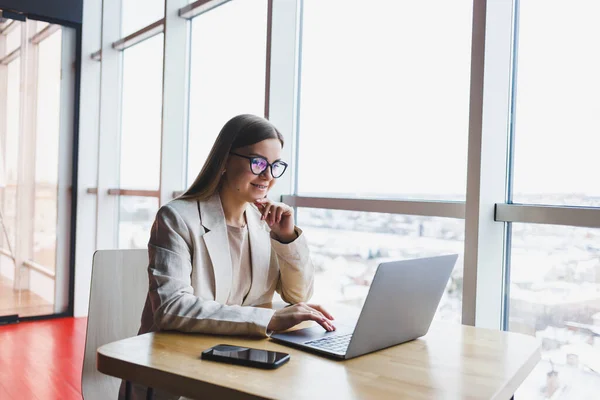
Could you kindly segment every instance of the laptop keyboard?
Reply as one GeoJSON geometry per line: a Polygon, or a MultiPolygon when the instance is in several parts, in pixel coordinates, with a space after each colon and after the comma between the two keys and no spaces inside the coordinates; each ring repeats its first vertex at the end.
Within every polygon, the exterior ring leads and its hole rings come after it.
{"type": "Polygon", "coordinates": [[[352,334],[345,334],[343,335],[329,336],[322,338],[306,342],[304,344],[310,345],[315,348],[330,351],[336,353],[345,354],[348,346],[351,340],[352,334]]]}

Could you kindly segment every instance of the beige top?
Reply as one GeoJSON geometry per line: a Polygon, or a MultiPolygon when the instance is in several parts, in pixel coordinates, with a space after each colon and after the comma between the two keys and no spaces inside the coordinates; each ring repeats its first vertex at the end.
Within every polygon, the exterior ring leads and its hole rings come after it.
{"type": "Polygon", "coordinates": [[[230,293],[226,305],[242,305],[246,297],[250,290],[252,277],[250,250],[247,225],[243,227],[235,227],[227,225],[227,228],[232,266],[232,280],[230,293]]]}

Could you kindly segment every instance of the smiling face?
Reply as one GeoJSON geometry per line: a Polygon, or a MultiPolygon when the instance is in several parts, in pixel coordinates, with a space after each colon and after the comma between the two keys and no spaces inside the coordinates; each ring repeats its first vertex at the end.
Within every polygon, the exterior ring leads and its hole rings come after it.
{"type": "MultiPolygon", "coordinates": [[[[226,165],[226,171],[223,177],[222,186],[222,190],[226,190],[239,196],[240,200],[251,203],[258,199],[265,197],[271,187],[275,184],[275,180],[271,174],[271,169],[267,168],[262,174],[256,175],[251,171],[249,159],[232,154],[230,154],[226,165]]],[[[277,139],[267,139],[255,144],[231,150],[237,154],[249,157],[263,157],[271,164],[280,159],[282,148],[281,142],[277,139]]]]}

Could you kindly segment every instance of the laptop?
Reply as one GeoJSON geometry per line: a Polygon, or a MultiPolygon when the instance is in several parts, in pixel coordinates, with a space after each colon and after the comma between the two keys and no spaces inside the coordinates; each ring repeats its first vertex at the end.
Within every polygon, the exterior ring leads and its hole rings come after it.
{"type": "Polygon", "coordinates": [[[336,318],[336,331],[327,332],[320,326],[273,334],[271,338],[280,343],[340,359],[349,359],[412,340],[425,335],[428,331],[458,256],[457,254],[381,263],[378,267],[361,311],[357,320],[336,318]]]}

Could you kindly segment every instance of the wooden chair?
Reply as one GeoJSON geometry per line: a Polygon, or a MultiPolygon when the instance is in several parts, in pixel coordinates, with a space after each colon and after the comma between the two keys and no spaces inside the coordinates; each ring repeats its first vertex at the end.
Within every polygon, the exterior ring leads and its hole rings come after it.
{"type": "Polygon", "coordinates": [[[92,275],[82,378],[82,392],[84,400],[94,400],[117,399],[121,380],[99,373],[96,368],[96,351],[99,346],[136,335],[139,329],[141,316],[148,288],[148,277],[147,273],[148,259],[147,250],[100,250],[95,253],[93,258],[92,275]]]}

